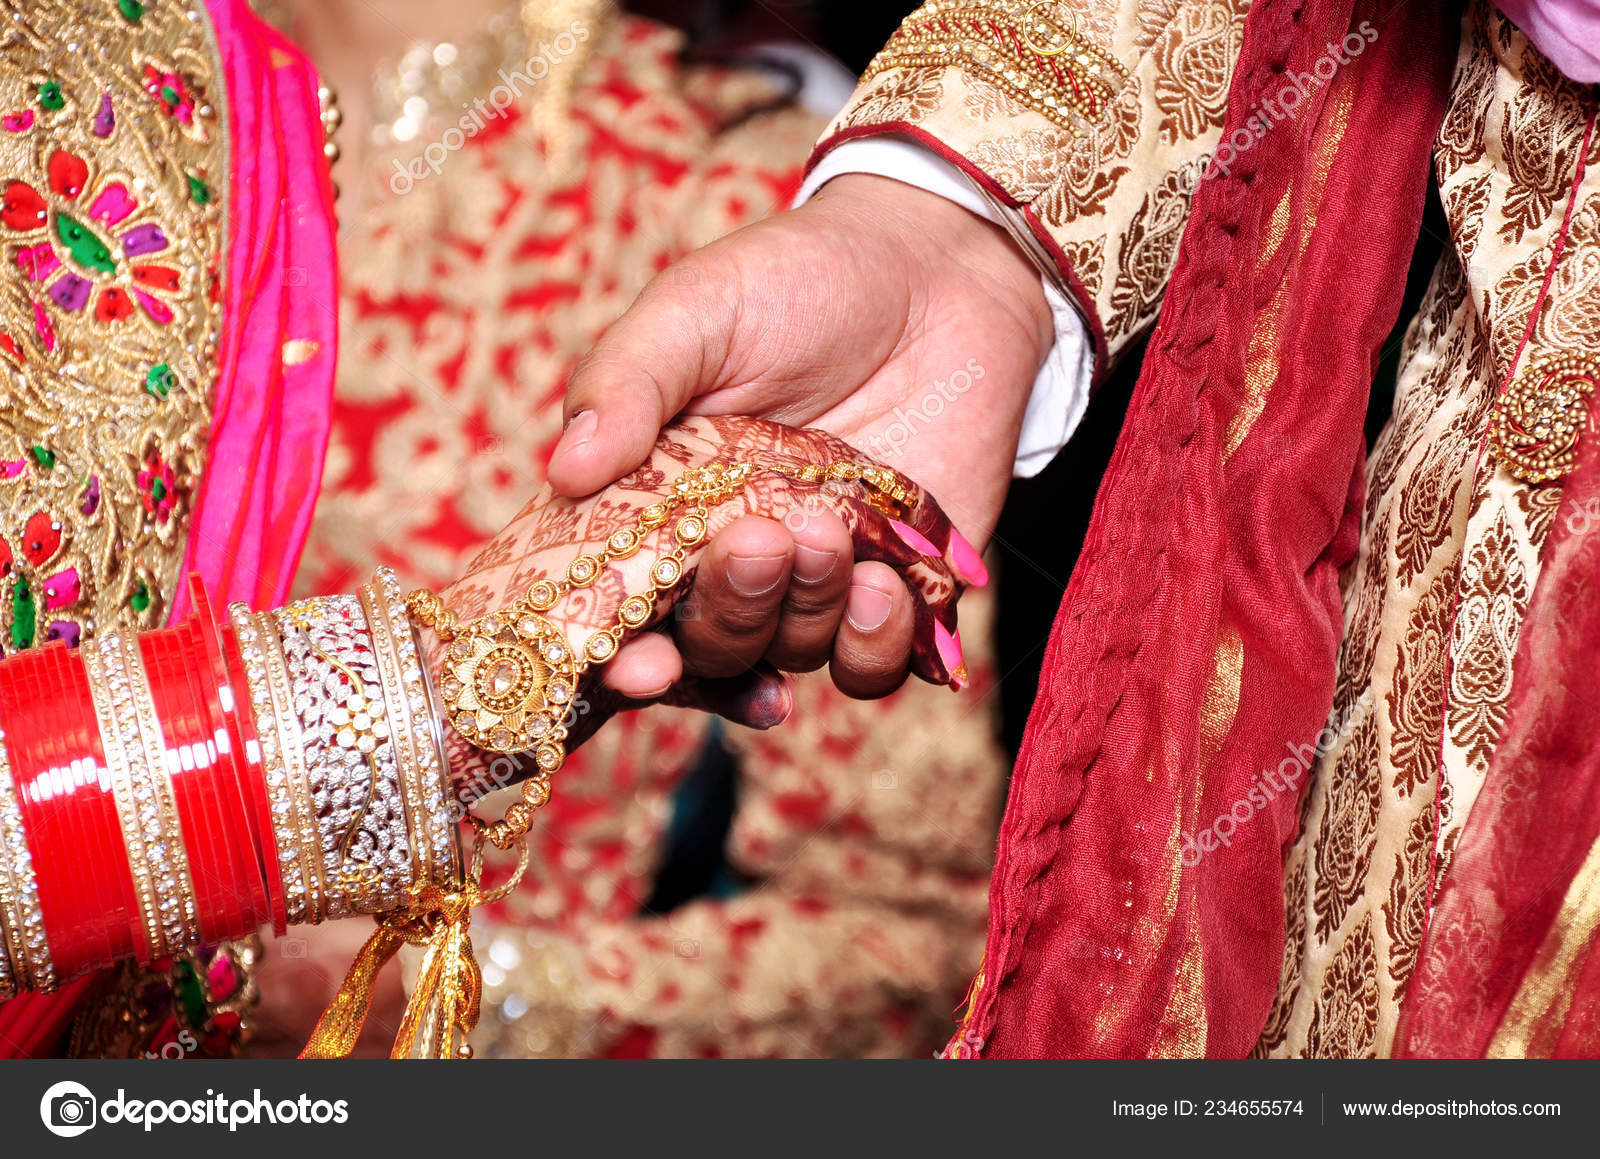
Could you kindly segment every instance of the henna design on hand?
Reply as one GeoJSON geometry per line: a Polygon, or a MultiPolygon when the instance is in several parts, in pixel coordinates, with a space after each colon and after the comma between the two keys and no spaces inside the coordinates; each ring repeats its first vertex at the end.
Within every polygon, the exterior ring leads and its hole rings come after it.
{"type": "MultiPolygon", "coordinates": [[[[934,499],[910,481],[901,479],[905,493],[895,514],[886,513],[863,484],[848,480],[802,481],[761,467],[793,470],[842,462],[870,467],[869,458],[833,435],[744,417],[714,416],[683,419],[665,428],[651,457],[627,477],[591,496],[571,501],[546,488],[471,562],[461,579],[439,594],[463,622],[508,605],[535,580],[563,576],[575,556],[598,550],[614,530],[633,525],[643,507],[662,501],[685,469],[716,463],[749,463],[759,469],[739,493],[710,509],[707,536],[685,556],[686,579],[658,598],[648,628],[657,627],[692,588],[692,572],[701,552],[719,531],[747,514],[789,521],[823,508],[838,516],[852,535],[857,561],[880,561],[899,571],[912,595],[915,629],[911,666],[917,676],[934,683],[953,683],[956,678],[938,642],[956,631],[956,605],[964,585],[949,558],[957,533],[934,499]]],[[[614,620],[624,597],[645,588],[646,575],[670,542],[668,527],[649,532],[636,555],[610,563],[598,583],[575,589],[546,614],[577,651],[614,620]]],[[[471,800],[534,772],[517,758],[494,758],[469,746],[452,732],[450,743],[452,775],[462,800],[471,800]]],[[[568,748],[576,747],[614,713],[640,706],[607,687],[591,669],[569,714],[568,748]]],[[[690,686],[663,699],[677,704],[700,694],[690,686]]]]}

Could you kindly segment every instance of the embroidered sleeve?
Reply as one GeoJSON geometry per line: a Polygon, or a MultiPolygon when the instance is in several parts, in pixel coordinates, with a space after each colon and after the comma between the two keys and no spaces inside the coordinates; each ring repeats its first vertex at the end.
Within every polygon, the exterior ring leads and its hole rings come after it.
{"type": "Polygon", "coordinates": [[[847,139],[881,132],[912,136],[963,167],[1036,238],[1089,323],[1102,356],[1113,358],[1153,322],[1187,216],[1191,194],[1218,148],[1232,66],[1240,47],[1248,0],[930,0],[906,20],[866,71],[855,94],[821,139],[818,155],[847,139]]]}

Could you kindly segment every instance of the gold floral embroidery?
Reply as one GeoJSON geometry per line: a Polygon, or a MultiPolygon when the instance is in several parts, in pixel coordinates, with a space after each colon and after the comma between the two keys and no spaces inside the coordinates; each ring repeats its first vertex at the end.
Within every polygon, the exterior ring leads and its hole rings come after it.
{"type": "Polygon", "coordinates": [[[1315,866],[1311,907],[1316,917],[1315,932],[1318,941],[1327,942],[1365,887],[1368,866],[1372,856],[1379,810],[1379,786],[1376,762],[1376,718],[1369,714],[1361,721],[1337,758],[1324,807],[1319,835],[1313,846],[1315,866]]]}
{"type": "Polygon", "coordinates": [[[1467,761],[1481,774],[1487,769],[1490,754],[1504,720],[1511,684],[1512,663],[1529,592],[1506,513],[1501,509],[1487,535],[1471,546],[1462,567],[1458,610],[1455,615],[1447,719],[1453,743],[1465,752],[1467,761]]]}
{"type": "Polygon", "coordinates": [[[1406,796],[1433,784],[1439,761],[1440,706],[1444,695],[1444,671],[1449,614],[1456,583],[1456,561],[1444,566],[1411,615],[1399,645],[1388,709],[1391,728],[1390,754],[1395,792],[1406,796]]]}
{"type": "Polygon", "coordinates": [[[1093,150],[1073,148],[1072,139],[1063,131],[1051,129],[995,138],[973,148],[972,161],[1020,200],[1031,202],[1044,220],[1051,223],[1103,213],[1105,204],[1122,177],[1130,171],[1127,166],[1098,165],[1093,150]]]}
{"type": "Polygon", "coordinates": [[[1528,101],[1509,100],[1504,104],[1499,141],[1510,183],[1505,199],[1500,237],[1511,242],[1520,241],[1525,231],[1541,227],[1550,215],[1560,197],[1570,188],[1574,169],[1580,159],[1583,123],[1588,119],[1584,101],[1554,67],[1528,43],[1521,54],[1521,70],[1527,85],[1547,95],[1547,99],[1528,101]]]}
{"type": "Polygon", "coordinates": [[[939,73],[926,70],[897,70],[873,79],[862,89],[846,120],[845,125],[870,124],[901,121],[914,125],[939,108],[944,96],[944,87],[939,73]]]}
{"type": "Polygon", "coordinates": [[[10,5],[2,35],[8,64],[0,81],[1,234],[8,272],[0,277],[0,357],[8,395],[0,428],[0,517],[8,535],[1,545],[3,647],[13,651],[57,638],[73,642],[99,625],[159,623],[175,586],[211,414],[219,323],[218,284],[229,167],[220,103],[222,75],[203,4],[38,3],[10,5]]]}
{"type": "Polygon", "coordinates": [[[1103,268],[1105,237],[1101,236],[1065,243],[1062,248],[1069,268],[1091,298],[1097,296],[1100,290],[1103,268]]]}
{"type": "Polygon", "coordinates": [[[1411,978],[1426,919],[1428,896],[1426,881],[1434,845],[1434,819],[1432,810],[1424,808],[1412,819],[1402,851],[1396,855],[1384,910],[1385,927],[1390,941],[1388,972],[1396,984],[1396,1001],[1402,998],[1411,978]]]}
{"type": "Polygon", "coordinates": [[[1039,0],[931,0],[905,20],[867,70],[864,80],[895,68],[923,69],[955,66],[984,78],[1014,99],[1070,132],[1081,133],[1085,123],[1098,120],[1127,76],[1115,58],[1080,33],[1075,13],[1068,5],[1039,0]]]}
{"type": "Polygon", "coordinates": [[[1286,951],[1282,965],[1277,998],[1271,1015],[1252,1054],[1256,1057],[1264,1057],[1283,1043],[1288,1033],[1289,1021],[1299,991],[1300,965],[1298,952],[1291,952],[1304,944],[1306,933],[1306,903],[1307,875],[1304,861],[1297,859],[1285,875],[1284,894],[1287,920],[1286,951]]]}
{"type": "Polygon", "coordinates": [[[1177,247],[1187,220],[1191,195],[1205,165],[1200,159],[1168,174],[1147,196],[1133,216],[1120,246],[1117,278],[1109,300],[1113,312],[1107,324],[1108,331],[1128,332],[1155,313],[1177,255],[1177,247]]]}
{"type": "Polygon", "coordinates": [[[1454,77],[1452,97],[1438,134],[1435,158],[1437,176],[1442,186],[1463,166],[1474,165],[1483,157],[1485,146],[1484,135],[1497,84],[1495,60],[1483,27],[1483,7],[1489,0],[1474,0],[1472,7],[1479,10],[1469,13],[1464,20],[1464,35],[1454,77]]]}

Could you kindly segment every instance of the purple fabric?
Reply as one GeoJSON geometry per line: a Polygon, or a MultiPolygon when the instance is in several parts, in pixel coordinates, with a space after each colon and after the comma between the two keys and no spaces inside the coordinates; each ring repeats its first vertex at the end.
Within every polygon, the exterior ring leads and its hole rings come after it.
{"type": "Polygon", "coordinates": [[[1600,83],[1600,0],[1496,0],[1498,7],[1562,73],[1572,80],[1585,84],[1600,83]]]}

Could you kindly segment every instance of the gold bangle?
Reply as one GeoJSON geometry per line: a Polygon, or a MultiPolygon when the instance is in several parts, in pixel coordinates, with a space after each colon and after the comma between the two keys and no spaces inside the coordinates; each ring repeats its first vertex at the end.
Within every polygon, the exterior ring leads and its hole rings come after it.
{"type": "Polygon", "coordinates": [[[138,741],[133,727],[125,727],[113,702],[111,679],[113,668],[118,672],[125,698],[126,678],[114,660],[110,643],[115,633],[107,633],[81,644],[80,653],[89,685],[102,747],[102,754],[110,783],[140,915],[140,927],[145,941],[141,961],[148,963],[162,956],[161,931],[155,915],[152,878],[148,870],[148,859],[130,766],[129,751],[138,741]]]}
{"type": "MultiPolygon", "coordinates": [[[[128,680],[131,714],[138,731],[142,760],[139,774],[150,794],[149,802],[159,812],[161,828],[153,843],[147,840],[148,849],[166,952],[171,954],[200,944],[198,908],[182,825],[166,757],[166,747],[137,635],[131,632],[117,632],[112,647],[120,649],[128,680]]],[[[140,818],[142,824],[149,809],[136,789],[136,797],[141,803],[140,818]]]]}
{"type": "Polygon", "coordinates": [[[415,887],[430,879],[431,858],[427,817],[412,744],[412,722],[410,708],[402,688],[385,621],[372,604],[369,589],[363,585],[358,594],[371,640],[380,694],[387,703],[391,743],[395,746],[396,776],[400,802],[404,812],[411,865],[411,882],[415,887]]]}
{"type": "Polygon", "coordinates": [[[801,482],[860,484],[874,507],[898,518],[915,499],[916,490],[891,469],[841,460],[822,465],[712,463],[684,470],[664,498],[641,509],[633,526],[612,531],[601,551],[577,555],[560,578],[536,580],[507,607],[461,624],[436,593],[420,588],[406,596],[406,606],[418,622],[431,628],[445,646],[439,687],[448,723],[470,744],[496,753],[532,752],[536,775],[523,783],[523,800],[510,807],[504,820],[480,828],[492,844],[505,849],[529,830],[534,811],[548,801],[551,776],[563,766],[578,682],[591,668],[602,666],[615,656],[624,638],[648,624],[659,596],[675,587],[685,577],[687,551],[707,538],[710,509],[740,493],[758,470],[771,471],[801,482]],[[643,591],[627,595],[618,606],[615,623],[591,636],[579,652],[544,614],[571,592],[595,585],[609,563],[634,556],[651,533],[666,527],[671,544],[653,564],[643,591]]]}
{"type": "Polygon", "coordinates": [[[372,582],[359,589],[381,671],[388,665],[408,724],[403,733],[397,729],[402,787],[408,791],[408,804],[420,819],[418,864],[426,869],[425,878],[445,887],[460,883],[463,869],[458,830],[451,813],[452,796],[439,722],[412,624],[403,599],[400,584],[392,569],[379,568],[372,582]]]}
{"type": "Polygon", "coordinates": [[[232,603],[227,610],[238,641],[259,744],[272,822],[278,875],[285,900],[285,912],[288,923],[321,922],[317,881],[315,827],[304,811],[309,807],[309,788],[305,778],[298,727],[292,707],[287,674],[271,620],[252,613],[243,602],[232,603]]]}
{"type": "Polygon", "coordinates": [[[392,721],[370,629],[356,596],[334,596],[295,601],[274,613],[289,668],[295,680],[295,702],[318,825],[320,853],[328,899],[327,916],[384,912],[399,904],[416,876],[416,855],[403,802],[394,733],[405,721],[392,721]]]}
{"type": "Polygon", "coordinates": [[[56,983],[53,963],[44,927],[31,854],[27,844],[3,733],[0,729],[0,999],[9,999],[26,988],[41,992],[54,991],[56,983]]]}
{"type": "Polygon", "coordinates": [[[168,846],[182,839],[167,831],[166,816],[157,800],[142,739],[119,631],[109,631],[83,645],[80,650],[91,691],[104,756],[140,915],[144,946],[140,961],[147,963],[163,957],[177,947],[169,946],[157,880],[168,846]]]}

